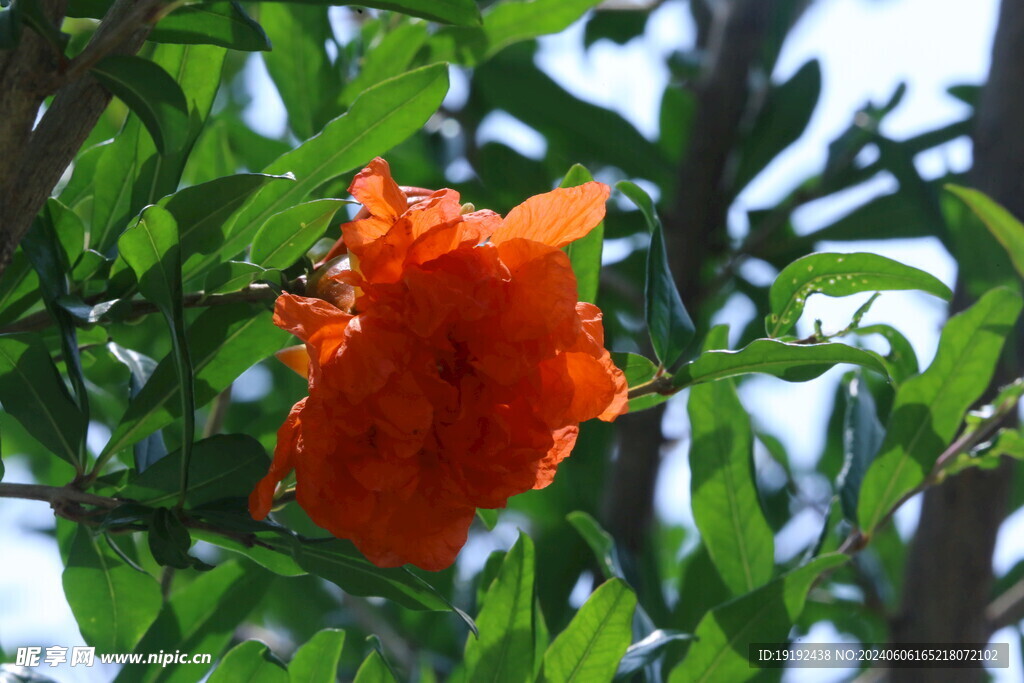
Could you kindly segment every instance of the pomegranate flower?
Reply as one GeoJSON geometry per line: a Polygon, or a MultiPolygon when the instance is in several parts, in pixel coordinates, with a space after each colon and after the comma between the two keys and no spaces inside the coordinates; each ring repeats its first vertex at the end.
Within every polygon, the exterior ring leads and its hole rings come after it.
{"type": "Polygon", "coordinates": [[[343,307],[320,298],[283,294],[276,302],[274,323],[305,341],[309,395],[296,404],[280,430],[271,470],[250,495],[250,513],[259,520],[271,511],[276,484],[295,469],[297,500],[314,522],[338,537],[350,539],[375,565],[386,567],[410,563],[431,571],[449,567],[464,544],[476,508],[503,508],[510,496],[550,484],[560,461],[570,454],[581,422],[595,417],[609,422],[627,411],[626,381],[604,347],[600,309],[577,300],[576,278],[561,247],[581,237],[603,219],[609,188],[596,182],[531,197],[503,218],[491,211],[464,212],[457,192],[445,188],[412,202],[395,182],[385,161],[377,159],[355,177],[348,191],[365,207],[358,218],[342,226],[342,241],[351,258],[350,267],[329,272],[320,279],[352,288],[343,307]]]}

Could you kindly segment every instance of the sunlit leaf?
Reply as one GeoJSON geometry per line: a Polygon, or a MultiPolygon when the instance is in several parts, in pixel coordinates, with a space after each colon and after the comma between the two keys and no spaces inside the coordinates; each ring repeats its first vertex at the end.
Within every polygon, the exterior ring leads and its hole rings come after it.
{"type": "Polygon", "coordinates": [[[871,534],[899,500],[925,479],[944,447],[953,439],[966,411],[981,395],[989,383],[1005,340],[1021,311],[1021,297],[1009,289],[999,288],[990,291],[968,310],[952,318],[943,329],[935,359],[923,373],[905,382],[897,391],[883,444],[879,453],[865,475],[858,502],[858,519],[863,533],[871,534]]]}
{"type": "Polygon", "coordinates": [[[1005,249],[1018,273],[1024,278],[1024,225],[1008,211],[983,193],[969,188],[947,184],[946,189],[967,204],[982,221],[992,234],[1005,249]]]}
{"type": "Polygon", "coordinates": [[[296,651],[288,665],[289,676],[292,683],[334,683],[337,678],[338,665],[345,640],[345,631],[338,629],[325,629],[318,632],[296,651]]]}
{"type": "Polygon", "coordinates": [[[870,291],[918,289],[947,300],[953,296],[949,288],[931,274],[876,254],[866,253],[833,254],[828,253],[815,253],[796,260],[780,272],[772,286],[769,295],[771,312],[765,321],[769,336],[778,337],[788,332],[801,316],[806,300],[815,293],[839,297],[870,291]]]}
{"type": "Polygon", "coordinates": [[[557,637],[544,654],[541,680],[563,683],[574,682],[607,682],[613,679],[619,663],[630,644],[632,633],[631,625],[636,605],[636,596],[621,579],[612,579],[599,586],[583,605],[563,632],[557,637]]]}
{"type": "Polygon", "coordinates": [[[241,681],[248,683],[289,683],[289,674],[282,662],[274,655],[266,644],[257,640],[246,640],[228,651],[207,680],[207,683],[233,683],[241,681]]]}
{"type": "MultiPolygon", "coordinates": [[[[599,284],[604,236],[604,225],[603,220],[585,236],[569,244],[566,248],[577,282],[579,300],[596,304],[599,284]]],[[[574,187],[593,180],[592,176],[586,168],[578,164],[570,168],[559,187],[574,187]]]]}
{"type": "Polygon", "coordinates": [[[694,634],[694,640],[681,664],[672,670],[668,678],[670,683],[725,681],[740,683],[756,676],[759,670],[748,659],[748,644],[754,643],[784,642],[790,629],[802,611],[809,588],[821,573],[839,566],[848,560],[847,556],[836,554],[818,558],[756,590],[717,607],[704,616],[694,634]]]}
{"type": "Polygon", "coordinates": [[[338,199],[320,199],[295,206],[274,215],[262,226],[253,239],[249,260],[263,268],[286,269],[305,254],[325,232],[333,217],[345,202],[338,199]]]}

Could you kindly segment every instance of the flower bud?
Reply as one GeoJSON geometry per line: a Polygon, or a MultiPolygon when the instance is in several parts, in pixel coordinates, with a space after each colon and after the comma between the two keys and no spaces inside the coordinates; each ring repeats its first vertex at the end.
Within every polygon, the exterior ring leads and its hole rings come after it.
{"type": "Polygon", "coordinates": [[[306,289],[307,296],[318,298],[328,302],[345,312],[350,312],[354,307],[357,294],[356,288],[347,283],[339,281],[333,277],[343,271],[351,269],[349,256],[345,254],[334,258],[326,262],[312,273],[307,282],[306,289]]]}

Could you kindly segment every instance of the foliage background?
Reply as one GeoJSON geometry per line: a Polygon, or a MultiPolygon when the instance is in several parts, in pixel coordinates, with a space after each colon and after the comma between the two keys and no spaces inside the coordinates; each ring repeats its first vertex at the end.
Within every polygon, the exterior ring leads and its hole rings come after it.
{"type": "MultiPolygon", "coordinates": [[[[869,247],[939,274],[952,287],[955,275],[943,252],[958,250],[945,232],[958,217],[938,189],[948,180],[967,183],[967,142],[977,90],[959,88],[950,118],[907,115],[906,109],[955,99],[937,94],[936,71],[920,80],[913,72],[908,102],[894,102],[890,119],[838,97],[819,99],[812,67],[783,47],[824,12],[850,13],[854,4],[821,0],[815,3],[775,3],[790,20],[776,20],[746,64],[740,115],[726,135],[724,166],[711,156],[695,161],[687,137],[700,103],[695,84],[710,54],[700,6],[668,1],[652,12],[603,8],[539,51],[530,40],[511,45],[474,68],[453,69],[453,91],[422,130],[386,154],[400,182],[428,187],[454,186],[469,200],[503,213],[526,196],[548,190],[574,162],[584,163],[601,180],[635,179],[661,202],[674,267],[684,299],[702,331],[713,321],[732,324],[731,349],[761,334],[766,288],[779,268],[811,249],[863,250],[856,240],[930,237],[931,242],[869,247]],[[630,80],[625,68],[551,80],[534,62],[557,74],[577,55],[581,38],[593,57],[621,42],[648,53],[638,66],[668,75],[665,90],[631,98],[618,90],[630,80]],[[847,143],[873,124],[876,116],[886,141],[860,140],[833,185],[814,180],[830,159],[825,145],[841,134],[847,143]],[[777,228],[744,265],[724,279],[717,274],[767,215],[777,228]],[[687,200],[723,210],[700,227],[687,200]],[[657,118],[641,106],[622,102],[659,103],[657,118]],[[854,127],[822,124],[837,119],[837,108],[854,127]],[[710,180],[712,196],[688,191],[710,180]],[[731,207],[728,234],[723,230],[724,204],[731,207]],[[669,22],[691,29],[665,30],[669,22]],[[936,201],[946,213],[936,219],[936,201]]],[[[631,581],[656,625],[690,632],[704,612],[725,596],[694,531],[682,461],[688,433],[683,396],[671,402],[664,423],[671,445],[659,480],[660,411],[651,411],[622,422],[619,433],[594,424],[552,488],[517,498],[492,532],[478,528],[457,572],[439,579],[468,608],[488,551],[511,547],[517,526],[528,529],[538,545],[538,596],[552,634],[564,627],[598,573],[584,541],[564,515],[581,509],[603,522],[616,538],[631,581]],[[661,515],[653,515],[655,492],[660,485],[661,515]]],[[[260,18],[275,49],[261,56],[287,113],[287,129],[267,122],[268,84],[257,63],[243,53],[229,52],[213,113],[181,175],[185,187],[244,169],[258,170],[338,114],[364,86],[382,39],[397,33],[390,47],[403,52],[429,32],[421,23],[370,11],[260,4],[249,9],[260,18]]],[[[763,437],[754,453],[762,504],[786,567],[814,540],[839,462],[842,400],[828,410],[838,377],[817,379],[815,393],[802,394],[806,412],[791,410],[797,392],[773,378],[744,381],[740,392],[763,437]]],[[[321,580],[305,577],[277,581],[236,632],[236,638],[259,637],[283,658],[323,627],[344,627],[349,634],[341,671],[349,677],[371,647],[361,637],[375,632],[400,671],[416,668],[424,651],[442,672],[460,658],[465,629],[448,614],[414,614],[345,595],[321,580]]],[[[815,600],[797,629],[875,640],[893,636],[886,619],[899,612],[913,509],[894,532],[878,539],[856,571],[836,581],[861,591],[853,600],[815,600]]],[[[647,228],[629,203],[619,197],[606,221],[607,251],[601,293],[612,349],[649,352],[640,317],[647,228]]],[[[303,390],[302,382],[271,361],[239,380],[222,426],[226,433],[249,433],[270,449],[280,418],[303,390]]],[[[915,343],[922,369],[928,365],[942,311],[934,300],[887,293],[865,320],[895,323],[915,343]]],[[[127,371],[104,354],[85,354],[94,413],[90,446],[98,452],[124,406],[127,371]]],[[[6,480],[61,484],[69,479],[67,466],[52,459],[5,413],[1,419],[6,480]]],[[[142,323],[110,327],[114,340],[158,359],[169,353],[170,341],[158,315],[142,323]]],[[[866,49],[855,73],[825,73],[823,93],[853,91],[857,77],[871,79],[874,106],[884,106],[895,88],[876,86],[873,59],[886,51],[866,49]]],[[[813,332],[808,321],[823,317],[826,329],[843,327],[865,296],[839,303],[829,300],[807,310],[801,334],[813,332]]],[[[865,26],[861,43],[871,45],[873,32],[902,26],[900,2],[868,3],[878,22],[865,26]]],[[[46,618],[36,628],[0,633],[5,652],[52,638],[54,625],[46,618]]],[[[115,101],[83,147],[120,134],[127,110],[115,101]]],[[[392,54],[378,58],[379,77],[434,60],[420,53],[405,64],[392,54]]],[[[926,23],[912,33],[919,47],[965,42],[963,36],[931,37],[926,23]]],[[[52,611],[26,603],[25,595],[5,598],[3,616],[52,611]]],[[[995,591],[1013,583],[1021,569],[1003,558],[995,591]]],[[[347,175],[317,189],[316,196],[344,197],[347,175]]],[[[39,582],[38,596],[62,604],[59,582],[39,582]]],[[[97,220],[96,197],[70,206],[87,221],[97,220]]],[[[80,19],[64,25],[73,35],[80,46],[91,25],[80,19]]],[[[657,78],[638,77],[637,89],[662,84],[657,78]]],[[[170,427],[163,435],[172,450],[179,430],[170,427]]],[[[187,586],[193,572],[178,572],[174,581],[187,586]]],[[[126,221],[142,204],[118,208],[126,221]]],[[[743,50],[730,46],[724,53],[741,61],[743,50]]],[[[25,549],[19,566],[37,567],[25,549]]],[[[213,561],[217,551],[200,547],[198,554],[213,561]]],[[[1009,509],[1022,503],[1017,484],[1009,509]]],[[[944,84],[958,85],[959,71],[944,84]]]]}

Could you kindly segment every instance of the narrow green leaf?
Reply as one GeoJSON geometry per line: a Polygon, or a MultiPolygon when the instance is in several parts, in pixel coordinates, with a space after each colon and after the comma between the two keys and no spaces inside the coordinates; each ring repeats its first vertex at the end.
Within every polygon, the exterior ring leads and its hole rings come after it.
{"type": "Polygon", "coordinates": [[[263,3],[259,8],[261,20],[267,28],[273,47],[271,52],[263,56],[263,60],[286,108],[289,127],[299,140],[309,140],[338,110],[331,105],[342,87],[324,46],[333,36],[326,3],[263,3]]]}
{"type": "Polygon", "coordinates": [[[345,84],[338,103],[342,107],[347,108],[360,93],[389,78],[395,77],[408,70],[414,59],[428,38],[427,26],[421,22],[402,23],[388,32],[363,57],[359,72],[345,84]]]}
{"type": "Polygon", "coordinates": [[[896,393],[885,438],[878,455],[866,473],[860,492],[858,507],[858,519],[863,533],[871,534],[899,500],[925,479],[943,449],[953,439],[966,411],[981,395],[989,383],[1005,340],[1021,312],[1021,297],[1009,289],[999,288],[990,291],[968,310],[950,319],[943,330],[935,358],[928,370],[904,383],[896,393]]]}
{"type": "MultiPolygon", "coordinates": [[[[223,498],[247,497],[259,480],[265,475],[270,463],[262,445],[253,437],[242,434],[213,435],[195,443],[190,467],[189,488],[185,499],[190,508],[223,498]]],[[[182,454],[180,449],[169,454],[129,480],[125,488],[118,492],[118,497],[138,501],[149,506],[165,506],[173,503],[179,490],[175,475],[180,471],[182,454]]]]}
{"type": "Polygon", "coordinates": [[[694,639],[685,658],[669,675],[669,683],[679,683],[727,681],[731,683],[740,683],[756,676],[759,669],[748,660],[748,646],[752,643],[784,642],[790,629],[803,610],[806,596],[813,582],[824,572],[839,566],[848,560],[846,555],[834,554],[820,557],[756,590],[715,608],[702,618],[694,634],[694,639]]]}
{"type": "MultiPolygon", "coordinates": [[[[191,583],[174,593],[134,650],[142,653],[172,652],[209,653],[216,657],[230,642],[236,628],[259,602],[258,598],[267,592],[274,575],[252,565],[228,560],[211,571],[199,575],[191,583]]],[[[157,663],[127,666],[121,669],[115,683],[157,682],[194,683],[200,680],[210,668],[211,664],[189,663],[167,667],[157,663]]]]}
{"type": "Polygon", "coordinates": [[[188,44],[209,44],[241,51],[269,51],[271,47],[269,39],[261,26],[247,14],[238,2],[213,2],[179,7],[163,18],[155,25],[148,38],[154,42],[188,44]]]}
{"type": "Polygon", "coordinates": [[[788,147],[802,136],[811,119],[820,96],[822,83],[820,60],[812,59],[805,64],[786,82],[769,88],[764,102],[760,108],[753,126],[742,142],[733,188],[734,193],[738,193],[788,147]]]}
{"type": "Polygon", "coordinates": [[[535,655],[534,582],[534,544],[527,535],[521,533],[517,542],[507,554],[497,576],[488,589],[483,606],[476,619],[480,637],[468,636],[464,653],[467,681],[531,681],[535,655]]]}
{"type": "MultiPolygon", "coordinates": [[[[89,401],[82,368],[76,327],[73,318],[60,304],[61,299],[69,295],[67,274],[70,270],[69,254],[80,253],[84,244],[84,229],[79,218],[51,197],[42,213],[34,222],[32,227],[22,240],[22,247],[38,275],[41,295],[47,310],[60,330],[61,347],[65,368],[73,390],[73,396],[85,422],[89,421],[89,401]],[[62,244],[62,237],[69,244],[62,244]]],[[[85,443],[83,439],[77,445],[79,461],[84,461],[86,454],[85,443]]]]}
{"type": "Polygon", "coordinates": [[[947,185],[946,189],[965,203],[981,220],[1006,251],[1019,275],[1024,278],[1024,226],[1008,211],[982,192],[968,188],[954,185],[947,185]]]}
{"type": "Polygon", "coordinates": [[[489,531],[494,529],[498,521],[498,510],[494,509],[486,509],[478,508],[476,513],[478,518],[485,526],[489,531]]]}
{"type": "Polygon", "coordinates": [[[857,327],[854,333],[860,336],[877,334],[885,338],[890,347],[889,353],[884,356],[889,373],[896,385],[900,385],[907,379],[919,373],[918,359],[913,347],[904,335],[890,325],[879,324],[870,325],[857,327]]]}
{"type": "Polygon", "coordinates": [[[877,355],[871,352],[837,343],[809,344],[793,344],[767,339],[760,339],[737,351],[706,351],[692,362],[682,366],[672,379],[673,385],[680,388],[750,373],[769,374],[791,382],[801,382],[816,378],[835,365],[844,363],[859,365],[886,375],[886,367],[877,355]]]}
{"type": "Polygon", "coordinates": [[[235,683],[239,682],[252,683],[288,683],[289,675],[283,664],[271,651],[265,643],[255,640],[246,640],[228,651],[207,680],[208,683],[235,683]]]}
{"type": "MultiPolygon", "coordinates": [[[[360,5],[367,7],[398,12],[413,16],[450,24],[461,25],[472,25],[480,23],[480,16],[475,0],[361,0],[360,5]]],[[[335,4],[327,0],[297,0],[300,2],[310,4],[335,4]]]]}
{"type": "Polygon", "coordinates": [[[600,566],[605,579],[620,578],[626,578],[618,559],[613,538],[600,525],[591,515],[583,511],[572,511],[565,517],[582,537],[592,551],[600,566]]]}
{"type": "Polygon", "coordinates": [[[856,522],[858,496],[864,476],[879,450],[885,435],[885,431],[878,419],[874,400],[868,387],[858,372],[847,386],[846,407],[843,429],[843,466],[837,478],[836,487],[839,491],[843,514],[849,520],[856,522]]]}
{"type": "Polygon", "coordinates": [[[274,214],[303,200],[316,188],[395,146],[420,128],[440,105],[448,89],[447,65],[433,64],[385,81],[366,91],[357,98],[348,112],[328,123],[319,134],[283,155],[264,170],[268,173],[294,173],[297,182],[286,185],[278,184],[266,187],[242,211],[233,223],[228,242],[220,252],[230,257],[243,250],[257,230],[274,214]]]}
{"type": "Polygon", "coordinates": [[[345,640],[345,631],[338,629],[325,629],[318,632],[297,650],[288,665],[289,676],[292,683],[335,683],[339,661],[345,640]]]}
{"type": "Polygon", "coordinates": [[[505,0],[489,7],[482,17],[482,26],[469,28],[453,27],[440,30],[430,39],[431,59],[438,61],[453,61],[466,66],[474,66],[514,43],[531,39],[542,35],[561,32],[601,0],[535,0],[528,2],[505,0]]]}
{"type": "Polygon", "coordinates": [[[990,446],[971,453],[962,453],[942,470],[944,477],[953,476],[969,468],[976,467],[983,470],[991,470],[1001,465],[1004,456],[1020,461],[1024,461],[1024,437],[1018,429],[1002,429],[997,434],[990,446]]]}
{"type": "Polygon", "coordinates": [[[274,215],[262,226],[253,239],[249,260],[263,268],[285,269],[291,266],[307,252],[324,234],[335,214],[346,201],[337,199],[320,199],[295,206],[274,215]]]}
{"type": "Polygon", "coordinates": [[[689,395],[688,410],[692,433],[689,459],[691,471],[691,496],[694,519],[713,562],[724,582],[734,596],[746,593],[765,584],[771,576],[774,563],[774,538],[760,505],[753,468],[753,434],[749,419],[730,380],[693,386],[689,395]]]}
{"type": "Polygon", "coordinates": [[[175,218],[179,227],[184,276],[187,280],[202,265],[216,262],[229,235],[230,219],[252,195],[266,185],[295,180],[292,175],[239,174],[223,177],[197,185],[185,188],[160,200],[159,205],[167,209],[175,218]]]}
{"type": "Polygon", "coordinates": [[[44,344],[36,335],[18,334],[14,335],[0,335],[0,399],[5,411],[13,417],[36,439],[51,452],[78,467],[78,445],[85,437],[87,423],[83,415],[71,398],[44,344]]]}
{"type": "Polygon", "coordinates": [[[600,586],[586,601],[563,632],[557,637],[544,654],[541,680],[563,683],[574,682],[607,682],[613,679],[619,663],[630,644],[632,633],[631,625],[636,605],[636,596],[621,579],[611,579],[600,586]]]}
{"type": "MultiPolygon", "coordinates": [[[[646,357],[637,354],[612,352],[612,361],[624,372],[630,389],[642,386],[654,380],[658,375],[658,366],[646,357]]],[[[655,406],[668,400],[670,396],[666,394],[659,394],[655,393],[645,395],[629,400],[629,412],[637,412],[655,406]]]]}
{"type": "Polygon", "coordinates": [[[86,641],[103,652],[130,652],[156,618],[162,603],[159,584],[150,576],[137,571],[124,562],[97,536],[86,525],[77,525],[71,544],[62,578],[65,595],[86,641]]]}
{"type": "Polygon", "coordinates": [[[668,257],[663,230],[651,199],[640,187],[628,181],[620,181],[615,187],[624,194],[640,209],[646,220],[651,239],[646,269],[645,298],[645,313],[648,329],[655,352],[663,367],[672,368],[678,361],[695,333],[695,327],[682,301],[669,268],[668,257]]]}
{"type": "Polygon", "coordinates": [[[6,324],[15,320],[39,300],[40,295],[38,278],[23,250],[19,248],[15,252],[9,264],[0,279],[0,324],[6,324]]]}
{"type": "MultiPolygon", "coordinates": [[[[193,540],[200,540],[249,558],[261,566],[276,574],[289,577],[308,574],[294,560],[292,554],[293,544],[298,542],[294,537],[281,534],[257,534],[258,544],[248,545],[234,538],[210,531],[193,529],[189,531],[193,540]]],[[[199,510],[189,510],[191,516],[200,516],[205,521],[209,521],[220,529],[226,526],[221,519],[211,519],[199,510]]]]}
{"type": "Polygon", "coordinates": [[[122,100],[138,116],[149,132],[158,150],[162,153],[174,151],[184,145],[188,132],[188,105],[181,87],[165,70],[153,62],[139,57],[123,55],[108,55],[92,68],[91,73],[113,94],[122,100]]]}
{"type": "Polygon", "coordinates": [[[953,295],[946,285],[928,273],[876,254],[865,253],[834,254],[830,253],[816,253],[798,259],[782,270],[771,287],[769,295],[771,312],[765,321],[769,336],[778,337],[792,329],[801,315],[807,298],[816,293],[834,297],[840,297],[868,291],[918,289],[947,300],[953,295]]]}
{"type": "Polygon", "coordinates": [[[194,371],[185,330],[181,275],[181,257],[178,228],[173,215],[164,208],[155,205],[147,208],[136,225],[126,230],[118,240],[119,253],[134,271],[140,293],[159,308],[170,328],[174,366],[176,371],[181,414],[183,421],[180,493],[182,502],[188,490],[189,463],[194,439],[195,397],[194,371]]]}
{"type": "Polygon", "coordinates": [[[393,674],[381,655],[377,650],[372,650],[360,666],[352,683],[397,683],[393,674]]]}
{"type": "MultiPolygon", "coordinates": [[[[109,342],[106,347],[116,359],[129,369],[129,398],[134,399],[148,381],[157,365],[156,361],[138,352],[121,346],[113,342],[109,342]]],[[[156,432],[137,442],[133,447],[134,464],[137,472],[143,472],[154,463],[168,454],[163,439],[162,432],[156,432]]]]}
{"type": "MultiPolygon", "coordinates": [[[[188,329],[187,335],[195,373],[195,406],[201,407],[211,400],[251,366],[280,349],[289,335],[272,325],[270,312],[247,304],[233,304],[209,309],[199,316],[188,329]]],[[[181,388],[177,381],[172,358],[165,358],[158,365],[150,379],[131,403],[104,449],[103,454],[118,452],[170,423],[182,414],[178,397],[181,388]]]]}
{"type": "Polygon", "coordinates": [[[627,680],[632,675],[655,662],[661,657],[668,646],[676,642],[691,639],[692,635],[672,630],[656,629],[646,637],[629,646],[620,662],[615,675],[616,680],[627,680]]]}
{"type": "Polygon", "coordinates": [[[350,542],[339,539],[329,539],[304,542],[295,546],[295,559],[302,568],[335,584],[350,594],[361,596],[377,596],[386,598],[411,609],[422,610],[445,611],[453,608],[434,589],[404,568],[379,568],[368,561],[350,542]]]}
{"type": "Polygon", "coordinates": [[[251,263],[240,261],[229,261],[219,265],[210,271],[204,281],[203,290],[208,294],[238,291],[246,287],[266,272],[263,268],[251,263]]]}
{"type": "MultiPolygon", "coordinates": [[[[579,301],[596,303],[598,294],[604,236],[604,222],[602,221],[584,237],[569,244],[566,248],[572,267],[577,279],[579,301]]],[[[564,188],[577,186],[593,180],[591,173],[583,165],[577,164],[569,169],[560,186],[564,188]]]]}

